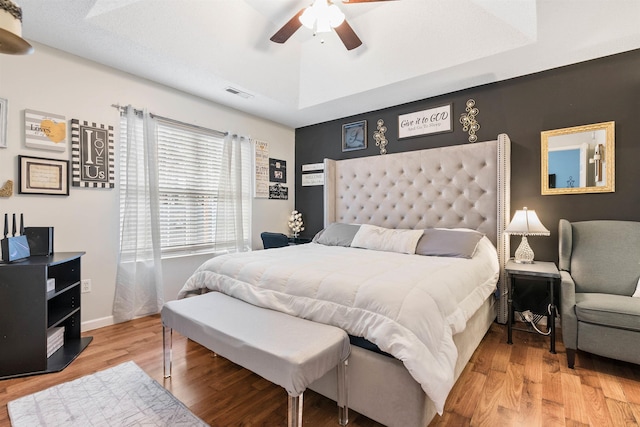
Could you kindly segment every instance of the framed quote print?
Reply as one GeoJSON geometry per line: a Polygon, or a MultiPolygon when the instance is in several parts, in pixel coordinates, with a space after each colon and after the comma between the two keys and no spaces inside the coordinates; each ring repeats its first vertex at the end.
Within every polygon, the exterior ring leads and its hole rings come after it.
{"type": "Polygon", "coordinates": [[[26,194],[55,195],[69,195],[68,167],[69,162],[65,160],[52,159],[26,156],[18,156],[19,160],[19,194],[26,194]]]}

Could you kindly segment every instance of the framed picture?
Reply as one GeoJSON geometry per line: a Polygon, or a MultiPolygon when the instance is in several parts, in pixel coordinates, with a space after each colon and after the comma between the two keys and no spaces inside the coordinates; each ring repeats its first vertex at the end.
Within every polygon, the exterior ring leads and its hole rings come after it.
{"type": "Polygon", "coordinates": [[[356,150],[367,149],[367,121],[365,120],[342,125],[342,150],[343,152],[356,150]]]}
{"type": "Polygon", "coordinates": [[[288,200],[288,187],[284,186],[283,187],[280,183],[276,183],[272,185],[269,185],[269,199],[286,200],[288,200]]]}
{"type": "Polygon", "coordinates": [[[72,162],[72,186],[77,187],[104,188],[114,188],[115,184],[114,147],[114,140],[113,127],[89,122],[72,119],[71,124],[72,162]]]}
{"type": "Polygon", "coordinates": [[[272,158],[269,158],[269,181],[272,182],[287,183],[286,176],[286,161],[272,158]]]}
{"type": "Polygon", "coordinates": [[[7,120],[8,100],[6,99],[0,98],[0,148],[7,148],[7,120]]]}
{"type": "Polygon", "coordinates": [[[69,161],[65,160],[52,159],[23,156],[18,156],[19,160],[19,194],[59,195],[69,196],[69,161]]]}
{"type": "Polygon", "coordinates": [[[28,109],[24,109],[25,141],[25,146],[31,148],[64,152],[67,146],[67,137],[66,118],[62,115],[37,111],[28,109]]]}
{"type": "Polygon", "coordinates": [[[453,132],[452,111],[452,104],[448,104],[438,107],[398,116],[398,138],[400,139],[430,134],[435,134],[449,132],[453,132]]]}

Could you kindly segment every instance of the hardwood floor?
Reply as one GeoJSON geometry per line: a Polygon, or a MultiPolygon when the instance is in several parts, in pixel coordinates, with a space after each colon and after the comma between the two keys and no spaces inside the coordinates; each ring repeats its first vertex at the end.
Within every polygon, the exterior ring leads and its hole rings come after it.
{"type": "MultiPolygon", "coordinates": [[[[557,342],[557,354],[548,353],[548,338],[514,330],[514,345],[507,345],[504,325],[494,324],[473,356],[448,398],[443,416],[436,416],[429,426],[640,426],[640,366],[615,361],[579,352],[576,359],[576,370],[568,369],[561,339],[557,342]]],[[[172,379],[164,380],[162,376],[162,337],[159,316],[152,316],[121,324],[90,331],[85,335],[94,335],[94,341],[69,367],[59,373],[0,381],[0,427],[10,426],[6,403],[17,398],[130,360],[134,361],[153,378],[168,389],[197,415],[214,427],[239,426],[286,426],[286,391],[220,357],[213,357],[210,351],[174,333],[174,363],[172,379]]],[[[321,427],[337,425],[337,409],[335,403],[309,390],[305,393],[304,410],[304,425],[321,427]]],[[[382,425],[350,410],[350,427],[378,427],[382,425]]]]}

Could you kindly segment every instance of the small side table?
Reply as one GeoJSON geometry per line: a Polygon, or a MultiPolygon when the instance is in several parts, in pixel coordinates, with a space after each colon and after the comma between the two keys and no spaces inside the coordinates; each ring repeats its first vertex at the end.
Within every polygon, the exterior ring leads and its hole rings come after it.
{"type": "Polygon", "coordinates": [[[555,302],[555,284],[560,281],[560,274],[555,264],[551,262],[536,261],[532,264],[525,264],[517,263],[513,260],[509,260],[506,265],[505,270],[508,277],[508,336],[507,343],[512,344],[513,317],[514,313],[513,308],[513,295],[517,280],[536,280],[547,279],[549,297],[550,301],[549,313],[547,313],[547,325],[550,330],[550,352],[555,354],[555,341],[556,337],[555,330],[555,320],[557,312],[555,302]]]}

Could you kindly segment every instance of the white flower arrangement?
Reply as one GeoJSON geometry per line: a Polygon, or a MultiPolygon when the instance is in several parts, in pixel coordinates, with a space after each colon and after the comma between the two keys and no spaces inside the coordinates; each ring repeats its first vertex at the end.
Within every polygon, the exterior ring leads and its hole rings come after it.
{"type": "Polygon", "coordinates": [[[294,237],[297,237],[299,233],[305,229],[304,224],[302,218],[302,214],[296,210],[293,210],[288,220],[288,226],[293,233],[294,237]]]}

